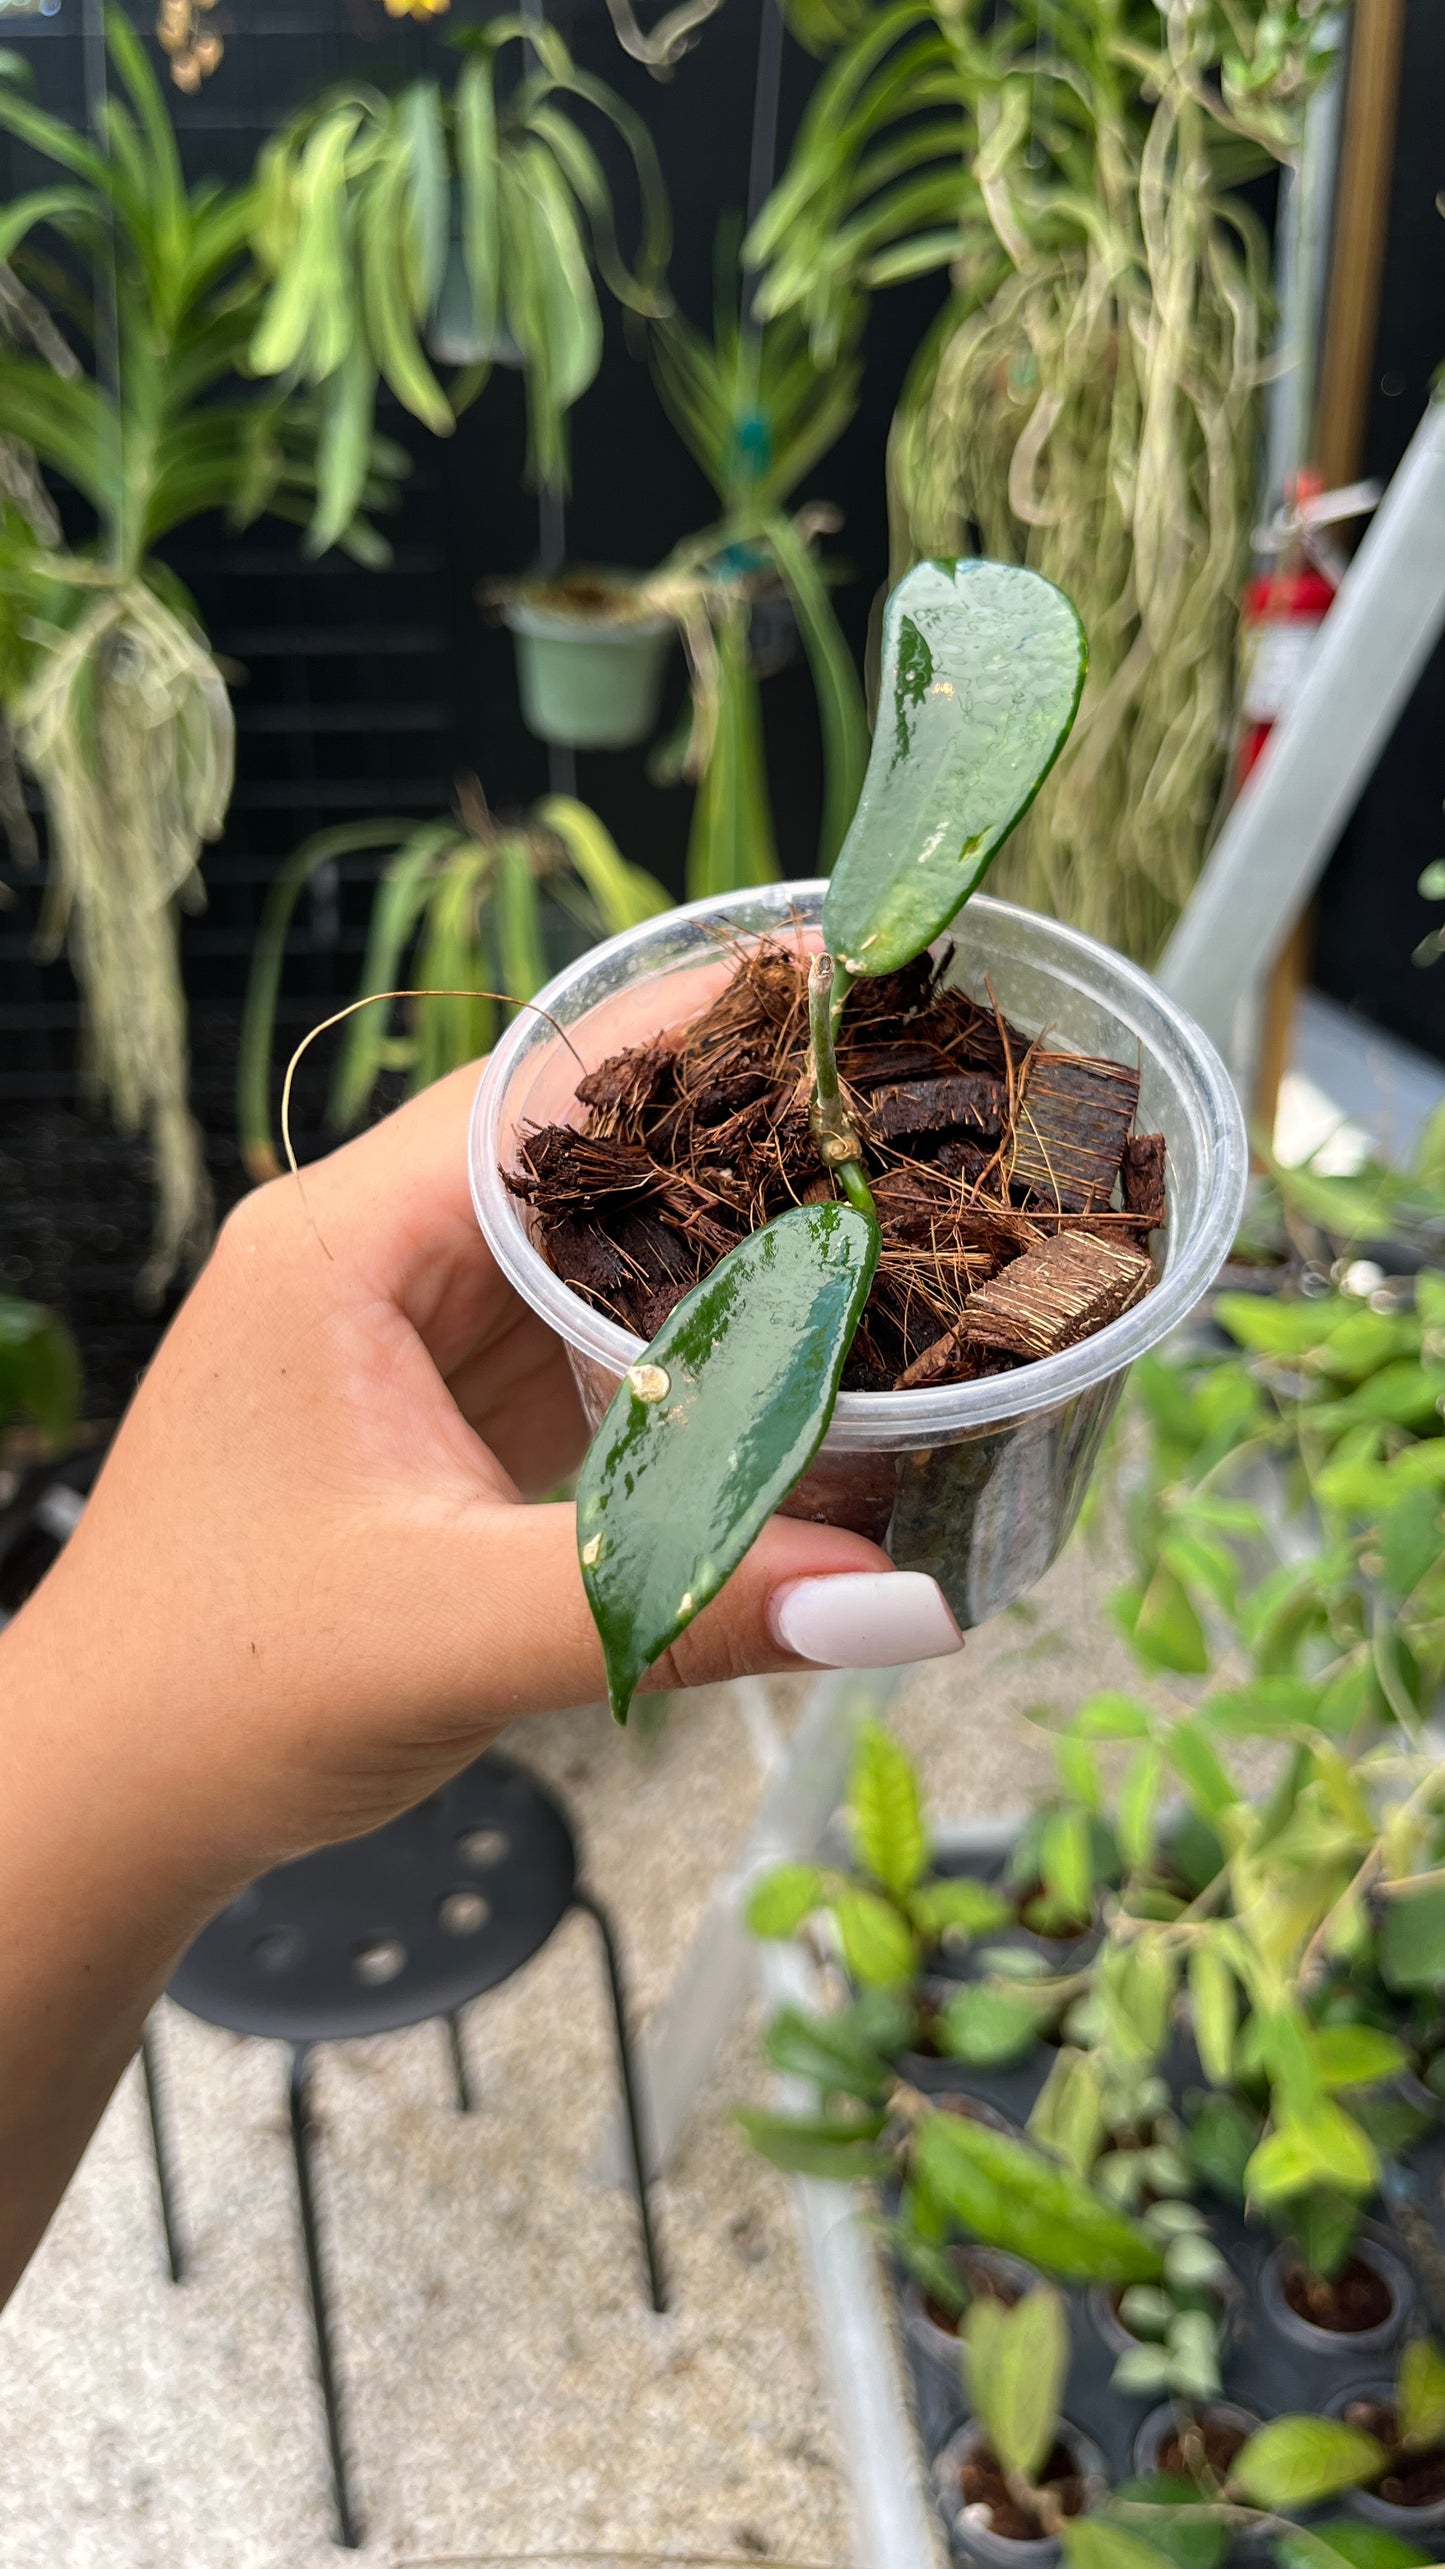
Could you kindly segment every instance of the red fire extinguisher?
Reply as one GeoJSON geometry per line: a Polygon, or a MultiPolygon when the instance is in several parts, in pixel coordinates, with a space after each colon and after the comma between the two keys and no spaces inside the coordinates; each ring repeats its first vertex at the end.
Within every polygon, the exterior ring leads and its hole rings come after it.
{"type": "Polygon", "coordinates": [[[1239,631],[1241,725],[1235,766],[1235,791],[1241,787],[1300,686],[1321,627],[1336,594],[1346,564],[1324,532],[1327,527],[1348,516],[1366,513],[1379,499],[1379,485],[1358,484],[1326,495],[1320,474],[1306,470],[1298,476],[1285,509],[1272,526],[1255,536],[1257,549],[1274,551],[1275,561],[1250,579],[1244,594],[1239,631]]]}

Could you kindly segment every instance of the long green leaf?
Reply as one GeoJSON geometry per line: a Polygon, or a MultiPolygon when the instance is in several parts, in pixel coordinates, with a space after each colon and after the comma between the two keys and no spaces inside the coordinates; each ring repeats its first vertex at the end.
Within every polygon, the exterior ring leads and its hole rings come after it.
{"type": "Polygon", "coordinates": [[[841,1371],[877,1265],[879,1238],[875,1222],[837,1201],[794,1209],[743,1241],[680,1303],[616,1395],[593,1441],[578,1480],[577,1531],[584,1583],[603,1646],[612,1709],[623,1721],[642,1675],[719,1590],[817,1451],[831,1416],[841,1371]]]}
{"type": "Polygon", "coordinates": [[[893,591],[886,613],[879,717],[862,798],[827,891],[823,925],[830,949],[853,975],[886,973],[911,960],[945,927],[981,880],[998,848],[1032,801],[1071,728],[1082,690],[1088,652],[1077,614],[1063,592],[1027,569],[979,561],[919,564],[893,591]]]}
{"type": "Polygon", "coordinates": [[[930,2189],[964,2227],[989,2244],[1009,2249],[1067,2281],[1154,2282],[1162,2271],[1162,2255],[1153,2240],[1070,2171],[1018,2141],[966,2119],[930,2112],[916,2126],[913,2163],[930,2189]]]}
{"type": "Polygon", "coordinates": [[[835,862],[857,810],[868,759],[867,718],[861,687],[817,563],[790,519],[780,516],[769,520],[768,537],[791,598],[815,683],[824,753],[824,805],[820,834],[819,864],[825,872],[835,862]]]}

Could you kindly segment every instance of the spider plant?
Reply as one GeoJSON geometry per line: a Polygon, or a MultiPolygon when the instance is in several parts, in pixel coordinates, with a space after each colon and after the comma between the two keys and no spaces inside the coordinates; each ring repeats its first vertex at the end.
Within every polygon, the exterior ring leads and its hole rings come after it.
{"type": "MultiPolygon", "coordinates": [[[[88,1076],[123,1128],[147,1132],[155,1156],[159,1208],[148,1282],[157,1285],[206,1239],[208,1196],[199,1134],[189,1114],[186,1018],[178,965],[175,901],[198,901],[201,846],[220,834],[232,782],[234,726],[226,689],[189,601],[154,549],[188,517],[219,508],[244,524],[264,511],[305,522],[314,485],[315,435],[304,409],[226,389],[254,328],[262,288],[245,250],[254,215],[250,189],[186,188],[164,100],[127,19],[112,9],[105,30],[120,88],[93,143],[27,98],[15,59],[0,60],[0,126],[63,172],[62,182],[23,195],[0,212],[0,257],[43,230],[59,254],[31,267],[44,301],[89,344],[95,371],[58,371],[52,353],[0,348],[0,437],[29,452],[94,513],[94,537],[71,549],[17,504],[6,508],[0,533],[0,692],[21,755],[42,785],[50,826],[47,934],[67,938],[86,1011],[88,1076]]],[[[362,495],[380,502],[399,459],[383,450],[368,458],[362,495]]],[[[352,530],[351,549],[372,560],[385,548],[363,517],[352,530]]]]}
{"type": "Polygon", "coordinates": [[[641,120],[603,84],[576,68],[556,31],[507,14],[457,37],[465,58],[452,91],[424,79],[392,98],[369,87],[338,92],[293,120],[263,153],[254,241],[273,282],[249,355],[256,373],[315,390],[323,415],[319,503],[310,541],[318,551],[337,539],[362,499],[368,441],[379,382],[435,434],[446,436],[503,349],[519,357],[527,379],[531,472],[544,486],[566,486],[568,413],[598,371],[603,329],[593,272],[624,308],[654,318],[666,308],[662,279],[670,244],[670,217],[656,152],[641,120]],[[623,139],[636,173],[643,211],[636,271],[618,250],[609,184],[591,143],[564,101],[591,108],[623,139]],[[431,344],[466,360],[445,392],[426,350],[431,344]],[[498,78],[503,53],[525,46],[526,64],[505,92],[498,78]]]}
{"type": "Polygon", "coordinates": [[[527,819],[496,820],[474,779],[459,789],[457,816],[414,826],[384,819],[320,832],[296,851],[272,884],[252,962],[239,1054],[238,1117],[244,1163],[257,1180],[278,1171],[270,1114],[271,1052],[287,935],[298,898],[322,866],[389,849],[375,897],[357,1000],[380,998],[415,983],[404,1033],[393,1031],[389,1006],[365,1007],[349,1019],[331,1089],[327,1118],[343,1130],[363,1115],[383,1070],[405,1071],[413,1091],[490,1050],[501,1004],[529,1000],[549,975],[548,926],[570,919],[588,941],[621,932],[667,907],[667,895],[647,873],[624,859],[596,815],[571,797],[550,796],[527,819]]]}
{"type": "Polygon", "coordinates": [[[722,521],[682,547],[659,576],[664,588],[672,580],[692,677],[692,712],[685,754],[672,765],[700,779],[687,865],[690,898],[775,878],[778,871],[767,786],[759,687],[748,647],[754,600],[781,591],[791,607],[813,677],[822,738],[825,789],[818,862],[830,869],[853,816],[868,756],[868,729],[861,689],[810,539],[833,521],[825,508],[790,516],[785,505],[798,484],[840,436],[857,406],[859,304],[843,319],[836,362],[819,366],[796,315],[759,325],[743,321],[735,246],[723,240],[712,340],[674,315],[652,333],[654,373],[663,406],[722,503],[722,521]]]}
{"type": "Polygon", "coordinates": [[[754,229],[748,251],[765,269],[760,309],[805,320],[819,364],[832,362],[859,297],[924,273],[947,273],[950,298],[919,350],[895,418],[888,457],[895,565],[968,548],[1039,569],[1074,598],[1093,642],[1089,692],[1058,770],[1003,862],[999,887],[1147,960],[1157,951],[1198,870],[1223,778],[1232,722],[1237,602],[1247,568],[1268,289],[1265,241],[1237,191],[1241,178],[1299,151],[1305,103],[1324,59],[1329,14],[1319,0],[1074,0],[1021,0],[1000,12],[980,0],[897,0],[865,17],[816,87],[789,167],[754,229]]]}

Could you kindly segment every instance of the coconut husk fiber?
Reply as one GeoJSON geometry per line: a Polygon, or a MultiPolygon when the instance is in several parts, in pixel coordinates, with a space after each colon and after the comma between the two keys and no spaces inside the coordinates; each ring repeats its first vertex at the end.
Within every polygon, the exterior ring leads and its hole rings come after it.
{"type": "MultiPolygon", "coordinates": [[[[883,1232],[878,1272],[844,1377],[846,1389],[871,1391],[978,1379],[1057,1352],[1094,1333],[1136,1302],[1155,1281],[1148,1240],[1165,1220],[1164,1138],[1137,1134],[1138,1066],[1071,1055],[1010,1025],[997,1008],[946,985],[947,956],[851,985],[837,1035],[840,1085],[862,1149],[883,1232]]],[[[506,1183],[531,1206],[536,1243],[560,1279],[601,1311],[649,1341],[678,1300],[744,1237],[792,1206],[831,1195],[809,1126],[807,958],[779,939],[743,949],[728,984],[692,1021],[604,1062],[577,1082],[583,1122],[533,1128],[506,1183]]]]}

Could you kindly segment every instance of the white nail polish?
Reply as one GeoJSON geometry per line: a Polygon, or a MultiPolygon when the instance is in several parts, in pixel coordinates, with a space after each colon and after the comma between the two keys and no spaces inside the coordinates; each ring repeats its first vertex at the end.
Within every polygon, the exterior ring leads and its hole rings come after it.
{"type": "Polygon", "coordinates": [[[884,1667],[953,1654],[963,1648],[962,1634],[935,1579],[923,1573],[900,1571],[892,1573],[859,1573],[798,1579],[782,1585],[769,1600],[768,1619],[774,1639],[785,1649],[816,1664],[833,1667],[884,1667]]]}

